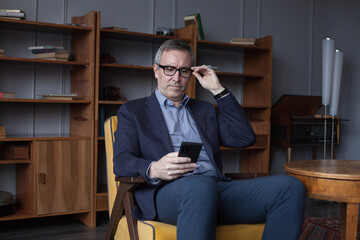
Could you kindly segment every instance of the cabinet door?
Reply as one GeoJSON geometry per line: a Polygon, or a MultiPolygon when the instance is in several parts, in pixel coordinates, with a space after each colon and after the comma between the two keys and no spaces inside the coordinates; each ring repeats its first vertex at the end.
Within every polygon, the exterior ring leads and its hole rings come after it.
{"type": "Polygon", "coordinates": [[[37,187],[37,214],[43,214],[90,210],[90,185],[91,163],[90,140],[59,140],[57,141],[37,141],[36,145],[37,187]]]}

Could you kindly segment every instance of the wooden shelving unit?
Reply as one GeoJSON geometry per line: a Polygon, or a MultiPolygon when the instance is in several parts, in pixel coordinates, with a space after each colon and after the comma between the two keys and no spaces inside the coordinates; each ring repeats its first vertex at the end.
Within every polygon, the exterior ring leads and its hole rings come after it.
{"type": "MultiPolygon", "coordinates": [[[[20,20],[0,19],[0,29],[9,32],[21,32],[39,35],[37,41],[41,41],[42,34],[49,35],[54,34],[58,37],[68,37],[71,42],[71,61],[57,61],[36,59],[13,56],[12,52],[5,49],[7,56],[0,56],[0,69],[5,66],[16,64],[17,71],[40,68],[49,68],[49,73],[54,67],[67,68],[69,79],[70,91],[78,93],[78,98],[71,100],[49,100],[39,99],[35,96],[28,98],[20,96],[14,99],[0,99],[0,111],[19,107],[31,110],[17,113],[13,111],[0,113],[0,124],[6,126],[7,132],[7,138],[0,138],[1,153],[7,152],[10,148],[25,147],[29,154],[28,159],[22,159],[0,156],[0,165],[13,164],[16,169],[16,211],[14,215],[0,217],[1,221],[69,214],[73,215],[89,226],[95,226],[95,217],[92,206],[93,184],[92,179],[93,171],[94,117],[94,84],[95,54],[96,12],[91,12],[84,16],[71,18],[73,25],[48,23],[20,20]],[[49,133],[45,135],[38,134],[34,126],[51,121],[51,115],[41,108],[52,106],[59,108],[59,104],[68,120],[70,128],[59,126],[60,132],[49,133]],[[30,119],[33,115],[33,125],[23,133],[16,132],[17,124],[30,125],[20,119],[30,119]],[[38,108],[44,114],[37,115],[38,108]]],[[[23,79],[1,79],[1,81],[19,81],[15,89],[14,85],[0,85],[8,89],[1,89],[1,91],[21,92],[22,82],[35,81],[33,92],[36,92],[35,87],[44,83],[35,78],[23,79]]],[[[26,44],[30,39],[21,39],[16,42],[22,41],[26,44]]],[[[0,37],[6,39],[5,34],[0,37]]]]}
{"type": "Polygon", "coordinates": [[[199,65],[206,64],[204,60],[213,55],[224,53],[221,60],[224,68],[228,57],[230,62],[239,61],[242,69],[237,68],[227,69],[223,71],[220,67],[216,72],[223,84],[229,83],[230,85],[242,84],[242,98],[238,99],[250,118],[252,126],[257,136],[255,144],[244,149],[228,148],[223,147],[220,149],[225,151],[236,150],[241,150],[240,163],[240,167],[239,171],[243,173],[269,173],[270,139],[271,94],[272,68],[272,36],[267,36],[263,38],[257,39],[255,45],[238,45],[222,42],[197,40],[197,58],[201,60],[196,63],[199,65]],[[239,54],[235,57],[233,53],[239,54]],[[226,78],[226,83],[222,81],[226,78]],[[205,56],[201,56],[202,52],[205,56]]]}

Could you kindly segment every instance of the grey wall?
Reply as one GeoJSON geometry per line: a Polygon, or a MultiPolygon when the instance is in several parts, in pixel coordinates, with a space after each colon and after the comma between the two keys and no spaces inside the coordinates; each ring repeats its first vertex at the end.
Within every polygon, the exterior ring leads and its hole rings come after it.
{"type": "MultiPolygon", "coordinates": [[[[360,119],[360,96],[357,92],[360,87],[360,83],[358,79],[360,68],[360,50],[357,46],[360,39],[360,29],[358,25],[360,21],[360,1],[354,0],[344,0],[340,1],[330,0],[227,0],[220,1],[212,0],[99,0],[1,0],[0,8],[19,8],[26,11],[28,20],[34,20],[58,23],[67,23],[71,21],[71,17],[85,14],[92,10],[101,11],[101,27],[114,26],[125,27],[132,31],[153,33],[157,27],[165,27],[178,28],[184,26],[183,16],[189,14],[197,12],[201,14],[206,40],[223,41],[227,42],[231,37],[261,37],[267,35],[273,35],[273,70],[272,103],[276,102],[283,94],[314,95],[321,95],[321,40],[328,36],[334,38],[336,42],[336,47],[344,51],[345,55],[339,109],[339,114],[344,119],[351,120],[341,123],[341,144],[336,147],[336,156],[340,159],[359,159],[360,127],[358,123],[360,119]]],[[[283,174],[282,165],[286,160],[286,149],[276,148],[271,168],[271,174],[283,174]]],[[[305,148],[295,148],[293,155],[294,160],[311,158],[311,149],[305,148]]],[[[29,54],[26,50],[17,54],[21,55],[29,54]]],[[[61,74],[67,74],[60,70],[61,74]]]]}

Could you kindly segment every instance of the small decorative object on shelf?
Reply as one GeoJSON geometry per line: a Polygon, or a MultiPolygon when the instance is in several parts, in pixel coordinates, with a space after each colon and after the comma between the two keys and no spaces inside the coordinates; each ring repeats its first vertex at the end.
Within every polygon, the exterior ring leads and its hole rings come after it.
{"type": "Polygon", "coordinates": [[[112,57],[109,52],[105,52],[107,53],[102,53],[100,60],[100,63],[115,63],[115,58],[112,57]]]}
{"type": "Polygon", "coordinates": [[[0,191],[0,216],[3,216],[15,214],[16,210],[15,209],[14,199],[12,194],[8,192],[2,191],[0,191]]]}
{"type": "Polygon", "coordinates": [[[0,56],[5,56],[5,52],[4,49],[0,49],[0,56]]]}
{"type": "Polygon", "coordinates": [[[119,88],[117,87],[111,86],[107,86],[109,87],[104,87],[103,92],[103,96],[104,100],[122,101],[126,101],[127,100],[121,93],[119,88]]]}
{"type": "Polygon", "coordinates": [[[165,27],[160,27],[156,29],[156,33],[157,35],[170,36],[174,36],[174,34],[173,29],[165,27]]]}

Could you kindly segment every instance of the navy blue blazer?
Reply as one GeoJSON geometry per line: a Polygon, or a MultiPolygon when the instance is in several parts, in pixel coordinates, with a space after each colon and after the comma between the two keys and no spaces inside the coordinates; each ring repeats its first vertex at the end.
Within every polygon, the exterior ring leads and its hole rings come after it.
{"type": "MultiPolygon", "coordinates": [[[[157,99],[154,92],[151,96],[130,101],[121,106],[117,114],[118,120],[117,130],[115,134],[114,161],[114,173],[118,176],[140,176],[147,179],[146,172],[151,162],[158,160],[173,150],[170,138],[164,118],[157,99]]],[[[227,180],[222,174],[222,164],[220,154],[220,145],[230,147],[245,147],[251,145],[255,140],[256,136],[244,111],[231,93],[229,95],[217,100],[218,107],[220,111],[216,111],[215,107],[210,103],[194,99],[190,99],[186,107],[192,116],[196,125],[206,152],[224,180],[227,180]]],[[[156,189],[162,186],[161,184],[156,186],[149,184],[136,190],[134,194],[135,198],[135,208],[133,213],[138,219],[147,220],[151,220],[156,217],[156,213],[154,201],[154,196],[156,189]]]]}

